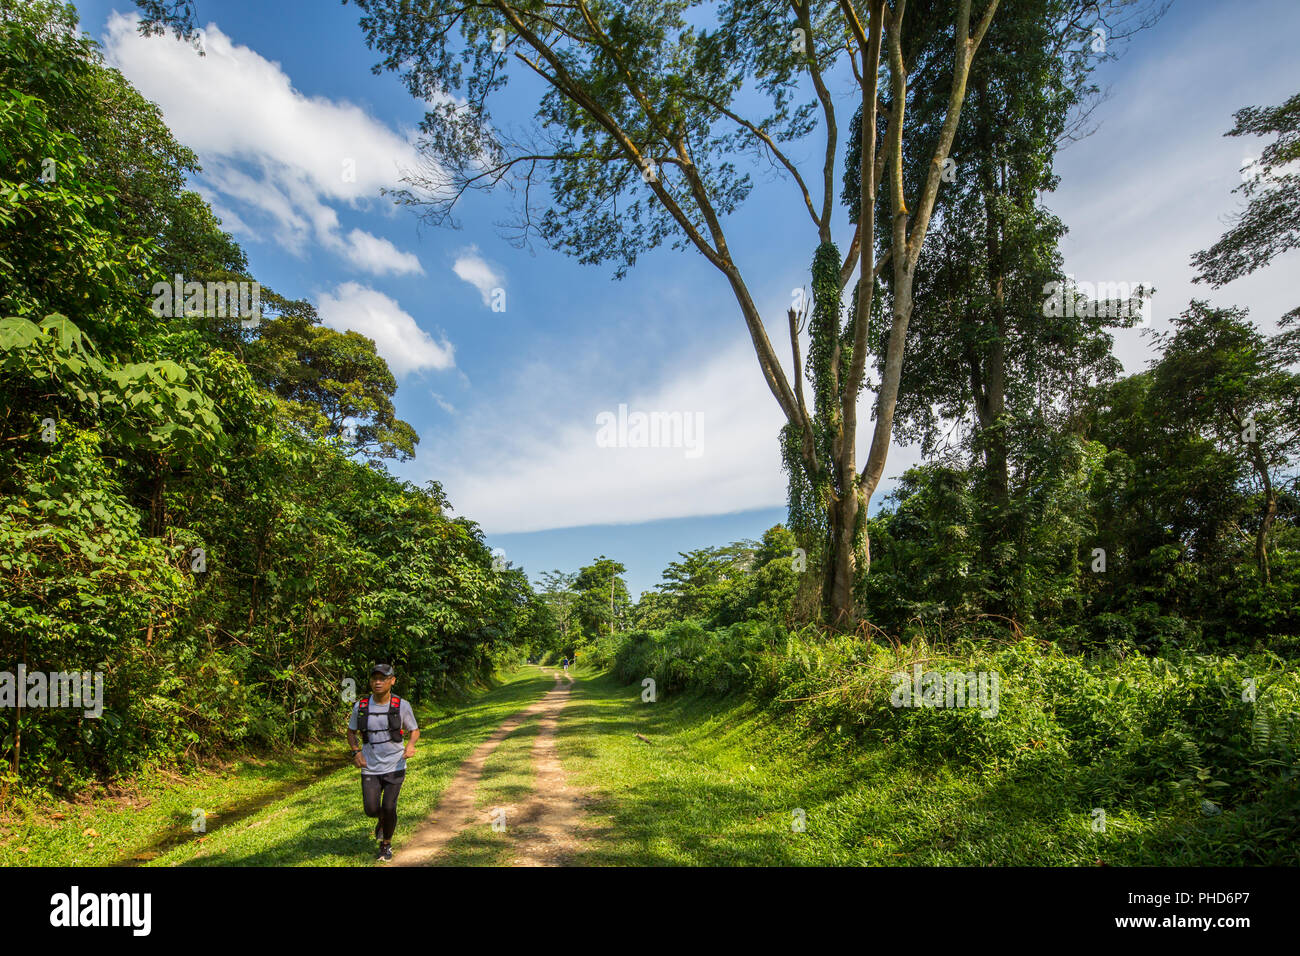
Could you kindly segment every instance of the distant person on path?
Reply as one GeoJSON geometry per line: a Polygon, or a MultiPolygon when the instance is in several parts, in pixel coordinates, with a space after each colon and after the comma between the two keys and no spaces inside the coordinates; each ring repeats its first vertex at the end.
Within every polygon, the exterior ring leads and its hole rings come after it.
{"type": "Polygon", "coordinates": [[[563,669],[567,673],[570,661],[567,657],[562,660],[563,669]]]}
{"type": "Polygon", "coordinates": [[[364,813],[369,817],[378,817],[374,836],[380,841],[378,861],[392,861],[391,841],[396,825],[396,807],[406,768],[406,759],[414,756],[419,730],[411,705],[391,692],[395,679],[393,668],[387,664],[375,664],[370,675],[371,694],[355,702],[348,724],[347,738],[357,767],[361,769],[364,813]],[[358,732],[361,736],[361,748],[356,745],[358,732]],[[407,732],[411,737],[402,743],[407,732]]]}

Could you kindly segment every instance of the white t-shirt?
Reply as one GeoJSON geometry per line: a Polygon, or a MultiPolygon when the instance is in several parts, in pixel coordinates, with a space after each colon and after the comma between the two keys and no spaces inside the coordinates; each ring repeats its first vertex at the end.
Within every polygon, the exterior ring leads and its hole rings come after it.
{"type": "MultiPolygon", "coordinates": [[[[406,763],[404,755],[405,743],[390,740],[388,726],[388,714],[391,704],[391,696],[389,701],[379,705],[372,698],[368,710],[367,734],[363,735],[362,751],[366,762],[363,774],[375,775],[401,771],[405,769],[406,763]]],[[[400,698],[401,729],[408,732],[418,728],[411,706],[405,698],[400,698]]],[[[348,730],[359,731],[359,701],[354,704],[348,724],[348,730]]]]}

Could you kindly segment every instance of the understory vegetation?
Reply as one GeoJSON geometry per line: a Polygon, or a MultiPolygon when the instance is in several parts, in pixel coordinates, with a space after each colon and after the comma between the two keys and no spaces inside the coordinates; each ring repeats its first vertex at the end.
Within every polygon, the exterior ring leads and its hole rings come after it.
{"type": "MultiPolygon", "coordinates": [[[[905,645],[863,635],[826,635],[811,626],[792,632],[779,625],[737,624],[711,631],[692,620],[659,630],[635,631],[596,643],[592,664],[607,667],[632,697],[653,686],[656,706],[685,706],[698,715],[748,700],[786,737],[809,743],[808,761],[845,769],[864,754],[879,754],[900,774],[924,780],[939,775],[964,779],[973,790],[1011,804],[1028,794],[1062,812],[1087,816],[1102,833],[1108,818],[1140,829],[1145,821],[1201,833],[1212,821],[1216,839],[1180,862],[1202,864],[1300,864],[1300,680],[1293,663],[1267,651],[1230,657],[1174,650],[1160,656],[1078,655],[1032,637],[971,641],[928,640],[919,633],[905,645]],[[955,706],[942,687],[899,705],[899,687],[929,674],[999,675],[992,706],[955,706]]],[[[1159,854],[1147,854],[1145,863],[1163,862],[1159,854]]]]}

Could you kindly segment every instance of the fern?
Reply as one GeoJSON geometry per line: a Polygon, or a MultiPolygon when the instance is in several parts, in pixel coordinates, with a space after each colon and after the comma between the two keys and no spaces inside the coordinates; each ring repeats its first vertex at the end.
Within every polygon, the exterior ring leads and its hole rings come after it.
{"type": "Polygon", "coordinates": [[[1261,710],[1257,710],[1252,727],[1252,746],[1257,750],[1268,750],[1272,735],[1272,728],[1267,714],[1261,710]]]}

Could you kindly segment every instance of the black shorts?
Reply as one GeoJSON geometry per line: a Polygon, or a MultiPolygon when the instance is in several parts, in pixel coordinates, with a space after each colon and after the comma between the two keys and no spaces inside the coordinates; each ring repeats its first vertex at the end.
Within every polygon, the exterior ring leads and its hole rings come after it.
{"type": "Polygon", "coordinates": [[[382,806],[385,809],[394,809],[405,775],[405,770],[382,774],[362,774],[363,801],[368,816],[377,816],[382,806]]]}

